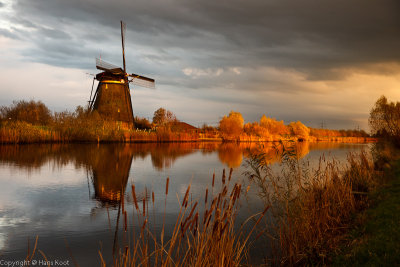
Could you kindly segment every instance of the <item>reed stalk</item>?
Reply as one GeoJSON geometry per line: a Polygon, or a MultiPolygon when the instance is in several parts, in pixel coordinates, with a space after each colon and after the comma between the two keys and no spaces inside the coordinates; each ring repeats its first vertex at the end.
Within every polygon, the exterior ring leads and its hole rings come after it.
{"type": "MultiPolygon", "coordinates": [[[[223,173],[222,180],[226,181],[215,194],[211,193],[206,188],[204,202],[204,212],[199,211],[199,202],[194,200],[190,197],[191,185],[189,185],[179,204],[179,210],[174,228],[166,241],[165,238],[165,212],[170,180],[166,179],[164,214],[162,229],[159,235],[149,227],[149,212],[140,211],[138,203],[140,200],[147,209],[150,204],[146,199],[138,200],[134,184],[132,188],[133,206],[141,228],[139,237],[133,236],[129,247],[124,249],[119,249],[113,261],[113,266],[235,266],[243,265],[247,259],[249,239],[267,211],[268,207],[263,211],[251,217],[257,219],[251,229],[246,231],[243,224],[239,229],[235,229],[235,222],[242,189],[241,183],[230,184],[232,173],[231,169],[228,180],[223,173]]],[[[249,219],[247,223],[253,221],[249,219]]]]}

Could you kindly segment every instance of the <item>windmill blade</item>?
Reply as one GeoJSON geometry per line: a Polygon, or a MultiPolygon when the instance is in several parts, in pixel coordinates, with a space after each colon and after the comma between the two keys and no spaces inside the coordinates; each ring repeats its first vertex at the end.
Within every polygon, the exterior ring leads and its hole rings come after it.
{"type": "Polygon", "coordinates": [[[125,39],[126,25],[122,20],[121,23],[121,32],[122,48],[123,64],[123,69],[126,74],[125,54],[125,39]]]}
{"type": "Polygon", "coordinates": [[[114,74],[123,74],[123,70],[119,67],[110,63],[106,62],[99,58],[96,58],[96,68],[104,71],[108,71],[114,74]]]}
{"type": "Polygon", "coordinates": [[[151,78],[146,77],[135,74],[129,74],[131,75],[127,75],[131,78],[129,81],[130,82],[133,84],[143,87],[154,89],[155,89],[155,80],[151,78]]]}
{"type": "Polygon", "coordinates": [[[110,71],[114,69],[121,68],[117,66],[107,62],[99,58],[96,58],[96,68],[101,70],[110,71]]]}

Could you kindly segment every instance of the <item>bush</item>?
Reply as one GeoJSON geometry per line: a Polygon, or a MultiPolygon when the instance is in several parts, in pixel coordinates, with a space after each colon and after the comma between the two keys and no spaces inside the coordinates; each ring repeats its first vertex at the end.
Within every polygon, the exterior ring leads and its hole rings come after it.
{"type": "Polygon", "coordinates": [[[13,101],[13,104],[9,107],[4,106],[0,108],[0,113],[3,120],[24,121],[32,124],[39,125],[48,125],[52,120],[51,111],[40,101],[36,101],[32,100],[28,102],[23,100],[18,101],[13,101]]]}
{"type": "Polygon", "coordinates": [[[134,116],[134,126],[136,129],[143,130],[148,130],[152,128],[150,121],[145,118],[140,118],[136,116],[135,118],[134,116]]]}
{"type": "Polygon", "coordinates": [[[309,136],[310,132],[310,129],[299,121],[295,122],[291,122],[289,125],[289,128],[291,132],[292,135],[297,136],[299,140],[307,140],[309,136]]]}
{"type": "Polygon", "coordinates": [[[371,128],[371,133],[376,136],[391,140],[397,147],[400,147],[400,102],[389,102],[385,96],[381,96],[377,101],[372,109],[370,113],[369,124],[371,128]]]}

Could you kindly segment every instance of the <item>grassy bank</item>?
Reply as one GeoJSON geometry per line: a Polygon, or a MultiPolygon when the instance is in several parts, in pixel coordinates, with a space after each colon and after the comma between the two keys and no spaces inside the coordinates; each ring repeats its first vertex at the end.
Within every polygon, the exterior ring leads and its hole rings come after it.
{"type": "Polygon", "coordinates": [[[297,157],[295,151],[284,151],[281,167],[279,171],[274,170],[270,165],[266,154],[260,153],[253,154],[248,162],[251,170],[246,173],[250,180],[257,186],[259,197],[264,201],[265,205],[271,207],[272,219],[266,222],[265,227],[261,230],[274,248],[269,257],[266,261],[275,265],[305,265],[326,264],[329,260],[328,255],[340,246],[343,235],[351,226],[351,220],[353,216],[364,208],[366,204],[365,195],[372,191],[380,184],[382,177],[380,172],[375,171],[372,159],[366,151],[360,154],[349,154],[345,165],[334,160],[320,159],[319,165],[315,168],[311,168],[307,162],[301,162],[297,157]]]}
{"type": "Polygon", "coordinates": [[[341,253],[335,257],[333,266],[398,266],[400,262],[400,243],[399,245],[400,236],[400,160],[393,165],[393,169],[387,171],[391,179],[389,183],[382,188],[370,195],[370,200],[371,206],[365,211],[357,216],[354,228],[347,237],[349,241],[348,245],[342,249],[341,253]]]}
{"type": "Polygon", "coordinates": [[[171,142],[184,142],[197,141],[201,140],[196,132],[173,132],[170,128],[161,127],[156,130],[142,130],[125,128],[114,122],[105,121],[77,120],[61,123],[55,123],[48,125],[36,125],[21,121],[6,121],[0,122],[0,144],[42,143],[57,143],[80,142],[171,142]]]}
{"type": "MultiPolygon", "coordinates": [[[[143,130],[130,128],[125,127],[115,122],[105,121],[90,117],[88,118],[72,118],[56,121],[46,125],[37,125],[22,121],[4,121],[0,122],[0,144],[40,143],[57,143],[80,142],[182,142],[205,141],[223,141],[218,132],[213,133],[213,135],[207,135],[199,131],[177,131],[170,127],[158,127],[154,129],[143,130]]],[[[296,135],[290,136],[272,135],[268,137],[246,135],[241,137],[234,142],[257,142],[296,141],[299,139],[296,135]]],[[[305,140],[317,142],[322,141],[350,143],[356,143],[375,142],[377,139],[366,137],[338,137],[326,139],[310,137],[305,140]]],[[[227,142],[233,140],[223,140],[227,142]]]]}

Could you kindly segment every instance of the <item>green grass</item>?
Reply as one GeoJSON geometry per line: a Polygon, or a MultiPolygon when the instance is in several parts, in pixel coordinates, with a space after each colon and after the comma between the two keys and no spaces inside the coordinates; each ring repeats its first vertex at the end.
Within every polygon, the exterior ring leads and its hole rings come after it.
{"type": "Polygon", "coordinates": [[[340,254],[335,257],[332,266],[400,266],[400,161],[397,160],[389,174],[392,178],[390,182],[384,187],[371,195],[371,207],[357,217],[356,221],[356,225],[349,235],[350,243],[348,247],[342,249],[340,254]]]}

